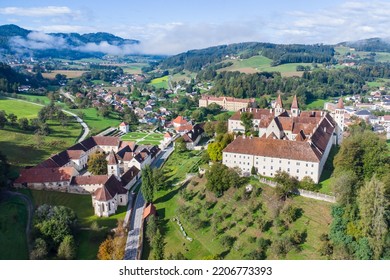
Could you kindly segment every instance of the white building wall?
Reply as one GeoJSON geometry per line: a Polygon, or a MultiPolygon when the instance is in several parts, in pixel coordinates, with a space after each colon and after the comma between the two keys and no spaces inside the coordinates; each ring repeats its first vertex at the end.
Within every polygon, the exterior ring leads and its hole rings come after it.
{"type": "Polygon", "coordinates": [[[244,172],[251,172],[252,166],[254,166],[260,175],[270,177],[274,177],[277,171],[284,171],[288,172],[292,176],[294,176],[301,180],[306,176],[308,176],[312,178],[314,182],[318,183],[320,174],[319,167],[319,162],[310,162],[302,161],[280,158],[275,158],[252,155],[244,154],[239,154],[223,152],[223,164],[231,168],[238,167],[244,172]]]}

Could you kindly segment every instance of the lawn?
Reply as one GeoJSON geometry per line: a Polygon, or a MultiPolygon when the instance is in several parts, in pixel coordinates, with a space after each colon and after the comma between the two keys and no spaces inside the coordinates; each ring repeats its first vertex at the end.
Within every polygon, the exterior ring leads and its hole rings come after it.
{"type": "Polygon", "coordinates": [[[321,99],[318,99],[314,100],[308,100],[306,107],[307,110],[319,109],[323,109],[326,102],[329,102],[329,100],[321,99]]]}
{"type": "Polygon", "coordinates": [[[337,154],[340,148],[341,147],[336,146],[332,146],[328,157],[321,175],[319,184],[320,188],[319,192],[327,194],[332,194],[332,189],[330,188],[331,176],[333,174],[334,166],[333,164],[334,158],[337,154]]]}
{"type": "Polygon", "coordinates": [[[32,104],[27,103],[19,100],[6,99],[0,98],[0,110],[4,110],[7,114],[12,113],[19,117],[20,118],[24,117],[29,119],[36,118],[38,113],[41,109],[42,107],[32,104]]]}
{"type": "Polygon", "coordinates": [[[141,74],[142,72],[142,67],[149,65],[145,63],[130,63],[132,64],[127,64],[123,66],[122,67],[125,73],[132,74],[141,74]]]}
{"type": "Polygon", "coordinates": [[[19,260],[28,259],[28,248],[25,231],[26,233],[27,210],[25,204],[17,197],[13,197],[0,201],[0,260],[19,260]]]}
{"type": "Polygon", "coordinates": [[[150,84],[159,89],[159,88],[163,88],[168,89],[168,82],[169,76],[164,76],[159,78],[153,79],[150,83],[150,84]]]}
{"type": "Polygon", "coordinates": [[[121,139],[125,141],[133,141],[138,143],[139,144],[144,144],[144,145],[148,144],[155,145],[159,145],[163,139],[163,134],[158,133],[132,132],[127,133],[129,134],[124,135],[121,139]]]}
{"type": "MultiPolygon", "coordinates": [[[[47,121],[51,133],[47,136],[43,136],[39,137],[35,135],[33,131],[21,131],[18,127],[6,126],[4,129],[0,130],[0,149],[7,157],[10,163],[16,170],[22,167],[34,165],[46,159],[51,155],[64,150],[75,143],[81,133],[81,126],[73,119],[64,127],[55,121],[47,121]]],[[[25,117],[30,119],[37,117],[37,113],[42,107],[16,100],[0,99],[0,110],[5,110],[7,114],[13,113],[19,117],[17,118],[25,117]]]]}
{"type": "MultiPolygon", "coordinates": [[[[275,203],[274,189],[267,186],[262,186],[257,182],[250,182],[257,188],[261,188],[261,193],[258,197],[252,196],[248,198],[242,197],[243,189],[229,189],[220,199],[205,189],[205,178],[199,178],[195,177],[192,182],[184,186],[177,186],[170,190],[157,192],[155,200],[159,218],[163,220],[163,228],[165,248],[165,256],[174,255],[180,252],[188,259],[194,260],[214,258],[231,259],[249,259],[248,255],[257,245],[254,241],[259,238],[271,239],[276,238],[277,227],[271,224],[270,228],[264,232],[260,231],[257,226],[257,221],[259,213],[254,206],[263,207],[266,211],[266,215],[269,221],[273,221],[271,209],[275,203]],[[182,213],[183,205],[191,208],[201,220],[207,221],[203,227],[198,228],[190,221],[185,218],[182,213]],[[221,244],[221,238],[224,234],[236,238],[232,247],[226,247],[221,244]],[[179,217],[181,223],[188,236],[194,238],[192,242],[185,239],[173,217],[179,217]],[[180,193],[184,189],[192,194],[190,200],[185,200],[180,193]],[[218,233],[212,228],[216,226],[218,233]]],[[[303,244],[297,249],[293,249],[285,256],[276,255],[268,248],[267,259],[324,259],[318,252],[321,245],[320,235],[328,232],[328,226],[331,220],[330,211],[330,203],[300,197],[296,197],[285,202],[300,209],[300,215],[298,219],[289,225],[285,235],[296,229],[300,231],[306,230],[307,235],[303,244]]],[[[150,249],[146,244],[143,259],[149,259],[153,258],[150,249]]]]}
{"type": "Polygon", "coordinates": [[[58,205],[62,205],[73,209],[77,215],[81,230],[76,233],[76,240],[78,243],[78,254],[76,259],[96,259],[96,257],[100,243],[106,238],[108,232],[116,226],[118,219],[124,219],[126,212],[126,207],[124,206],[119,207],[115,215],[108,217],[96,217],[93,212],[91,196],[89,195],[72,194],[52,191],[42,191],[25,189],[20,191],[31,197],[36,208],[37,207],[43,204],[58,205]],[[89,228],[94,221],[96,221],[101,229],[98,231],[94,231],[89,228]]]}

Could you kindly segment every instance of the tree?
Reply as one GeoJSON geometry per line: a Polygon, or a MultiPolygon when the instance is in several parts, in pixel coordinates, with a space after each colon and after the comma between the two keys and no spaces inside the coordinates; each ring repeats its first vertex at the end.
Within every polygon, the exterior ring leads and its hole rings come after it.
{"type": "Polygon", "coordinates": [[[224,148],[220,142],[212,142],[214,143],[210,143],[207,148],[207,151],[211,160],[215,162],[223,160],[222,159],[222,152],[224,148]]]}
{"type": "Polygon", "coordinates": [[[388,228],[386,222],[386,207],[388,207],[388,202],[385,197],[385,185],[377,179],[375,175],[371,180],[364,185],[359,192],[357,201],[360,213],[360,222],[363,234],[367,237],[369,244],[372,249],[374,258],[379,259],[382,253],[386,235],[388,232],[388,228]]]}
{"type": "Polygon", "coordinates": [[[9,171],[9,167],[10,167],[7,161],[7,157],[0,152],[0,187],[6,186],[8,173],[9,171]]]}
{"type": "Polygon", "coordinates": [[[29,126],[28,119],[26,118],[21,118],[18,120],[18,124],[20,129],[25,131],[28,130],[29,126]]]}
{"type": "Polygon", "coordinates": [[[59,245],[63,241],[65,237],[72,234],[76,226],[77,220],[76,215],[73,210],[67,207],[63,206],[52,206],[46,204],[39,206],[35,213],[34,219],[34,226],[47,242],[55,245],[59,245]]]}
{"type": "Polygon", "coordinates": [[[90,156],[87,163],[88,165],[88,171],[95,175],[103,175],[107,174],[107,163],[106,156],[104,153],[96,152],[96,153],[90,156]]]}
{"type": "Polygon", "coordinates": [[[291,192],[295,190],[298,185],[298,180],[294,177],[290,176],[286,171],[277,171],[274,178],[277,183],[276,189],[275,189],[277,194],[281,200],[285,200],[289,195],[291,192]]]}
{"type": "Polygon", "coordinates": [[[34,243],[34,247],[33,249],[30,253],[30,259],[34,260],[38,260],[45,259],[48,253],[48,250],[47,245],[44,239],[40,238],[37,238],[34,243]]]}
{"type": "Polygon", "coordinates": [[[249,112],[242,112],[240,117],[241,123],[244,127],[245,129],[245,133],[247,133],[253,130],[253,114],[249,112]]]}
{"type": "Polygon", "coordinates": [[[0,113],[0,129],[3,129],[6,124],[7,124],[7,120],[6,116],[5,111],[1,110],[0,113]]]}
{"type": "Polygon", "coordinates": [[[142,178],[141,191],[144,198],[146,202],[152,203],[153,201],[155,188],[154,183],[153,177],[153,173],[150,167],[151,166],[146,165],[142,170],[142,178]]]}
{"type": "Polygon", "coordinates": [[[183,137],[179,137],[175,142],[175,149],[180,152],[184,152],[188,150],[187,149],[186,143],[183,137]]]}
{"type": "Polygon", "coordinates": [[[348,205],[354,202],[355,200],[356,194],[356,190],[358,187],[358,179],[354,172],[352,171],[344,171],[346,172],[336,174],[331,180],[331,188],[335,194],[337,202],[341,205],[348,205]]]}
{"type": "Polygon", "coordinates": [[[311,177],[307,176],[305,176],[299,183],[299,188],[311,191],[315,191],[316,189],[316,185],[311,177]]]}
{"type": "Polygon", "coordinates": [[[213,123],[211,122],[206,122],[204,126],[204,130],[207,135],[207,136],[212,137],[214,136],[215,131],[215,127],[213,123]]]}
{"type": "Polygon", "coordinates": [[[155,260],[163,260],[164,258],[164,243],[163,239],[164,239],[159,229],[157,229],[155,237],[153,240],[152,244],[153,250],[153,255],[155,260]]]}
{"type": "Polygon", "coordinates": [[[59,246],[57,255],[59,259],[63,259],[68,260],[74,259],[76,255],[76,248],[73,236],[71,235],[66,235],[63,240],[60,244],[59,246]]]}
{"type": "Polygon", "coordinates": [[[260,96],[260,100],[257,102],[257,106],[260,108],[267,108],[268,106],[268,102],[266,98],[262,96],[261,98],[260,96]]]}
{"type": "Polygon", "coordinates": [[[11,124],[11,125],[15,125],[17,120],[17,116],[15,114],[11,113],[9,114],[8,115],[8,119],[11,124]]]}
{"type": "Polygon", "coordinates": [[[206,188],[211,191],[217,194],[217,196],[222,196],[223,192],[232,187],[238,188],[246,182],[246,178],[241,178],[235,169],[231,169],[224,165],[220,163],[214,163],[208,171],[206,171],[206,180],[207,178],[206,188]]]}
{"type": "Polygon", "coordinates": [[[219,121],[215,127],[215,132],[218,134],[224,134],[228,132],[228,126],[226,121],[219,121]]]}
{"type": "Polygon", "coordinates": [[[167,186],[165,173],[164,172],[163,170],[159,168],[155,168],[154,170],[153,168],[153,179],[154,185],[156,190],[162,190],[166,189],[167,186]]]}

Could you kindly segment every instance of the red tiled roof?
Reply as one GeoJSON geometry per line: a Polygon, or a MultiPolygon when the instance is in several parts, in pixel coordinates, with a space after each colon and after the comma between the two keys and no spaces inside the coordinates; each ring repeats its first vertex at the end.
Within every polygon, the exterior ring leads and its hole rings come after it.
{"type": "Polygon", "coordinates": [[[108,176],[106,175],[90,175],[88,176],[74,176],[71,181],[71,185],[94,185],[99,184],[97,185],[102,185],[108,180],[108,176]]]}
{"type": "Polygon", "coordinates": [[[339,98],[338,103],[336,108],[339,109],[344,109],[343,99],[341,98],[339,98]]]}
{"type": "Polygon", "coordinates": [[[232,97],[228,97],[222,96],[218,97],[209,95],[202,95],[201,100],[217,101],[222,102],[224,99],[229,102],[235,102],[244,103],[255,102],[255,100],[254,98],[246,99],[241,99],[232,97]]]}
{"type": "Polygon", "coordinates": [[[176,128],[174,129],[178,132],[182,132],[189,131],[193,129],[193,126],[189,124],[188,125],[184,125],[176,128]]]}
{"type": "Polygon", "coordinates": [[[303,142],[291,141],[275,139],[267,139],[255,137],[251,138],[245,137],[238,137],[226,147],[223,151],[224,152],[242,154],[248,154],[258,156],[270,157],[277,158],[283,158],[287,159],[304,161],[319,162],[320,160],[313,147],[307,142],[303,142]]]}
{"type": "Polygon", "coordinates": [[[296,95],[294,95],[293,100],[291,107],[291,109],[298,109],[298,104],[296,95]]]}
{"type": "Polygon", "coordinates": [[[281,95],[279,94],[275,104],[275,109],[277,106],[278,104],[280,108],[283,108],[283,103],[282,102],[281,95]]]}
{"type": "Polygon", "coordinates": [[[81,150],[67,150],[67,153],[70,159],[80,159],[80,158],[84,153],[85,155],[85,152],[81,150]]]}
{"type": "Polygon", "coordinates": [[[104,185],[103,187],[99,188],[95,191],[94,196],[95,200],[100,201],[108,201],[112,199],[114,199],[113,198],[108,190],[104,185]]]}
{"type": "Polygon", "coordinates": [[[119,161],[115,153],[115,151],[114,153],[112,149],[109,155],[108,161],[108,165],[117,165],[119,161]]]}
{"type": "Polygon", "coordinates": [[[63,182],[70,181],[71,177],[77,175],[78,173],[75,168],[71,167],[49,168],[40,168],[34,167],[36,168],[25,169],[20,172],[20,176],[15,180],[15,183],[42,183],[59,182],[63,182]]]}
{"type": "Polygon", "coordinates": [[[119,126],[127,126],[128,124],[126,122],[122,122],[119,126]]]}
{"type": "Polygon", "coordinates": [[[143,214],[143,218],[145,219],[149,217],[151,215],[156,215],[157,211],[156,212],[156,208],[153,204],[149,204],[144,210],[143,214]]]}
{"type": "Polygon", "coordinates": [[[174,123],[178,124],[182,126],[182,125],[186,125],[189,123],[181,116],[179,116],[173,120],[173,124],[174,123]]]}
{"type": "Polygon", "coordinates": [[[120,138],[119,137],[111,136],[94,136],[92,137],[96,144],[100,146],[111,146],[118,147],[120,142],[120,138]]]}

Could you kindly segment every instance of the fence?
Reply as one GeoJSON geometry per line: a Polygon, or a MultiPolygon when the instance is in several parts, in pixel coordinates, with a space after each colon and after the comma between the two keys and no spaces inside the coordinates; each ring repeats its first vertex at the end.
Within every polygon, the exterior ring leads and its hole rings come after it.
{"type": "MultiPolygon", "coordinates": [[[[301,196],[318,200],[325,201],[329,202],[334,203],[336,202],[336,198],[333,196],[328,195],[320,193],[309,191],[301,189],[296,189],[298,190],[293,191],[293,193],[301,196]]],[[[273,181],[268,180],[264,178],[260,178],[259,181],[272,187],[276,187],[277,183],[273,181]]]]}

